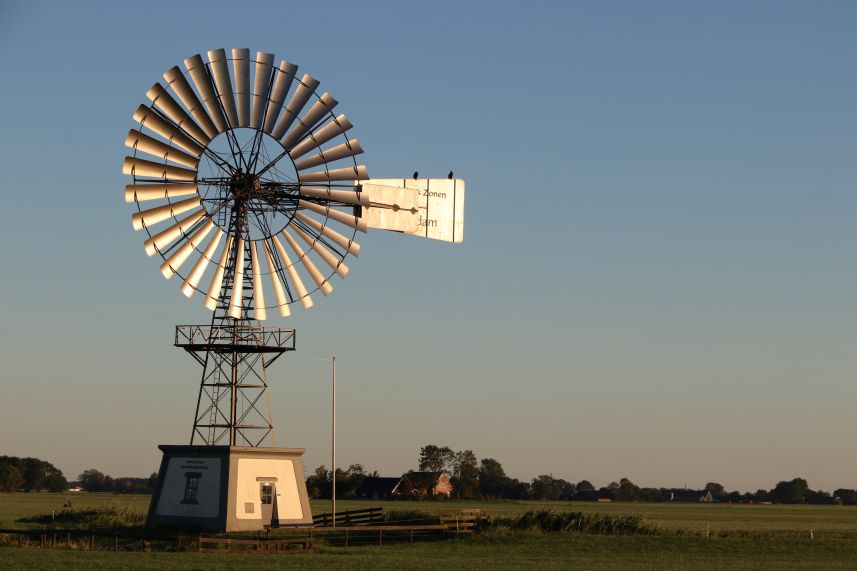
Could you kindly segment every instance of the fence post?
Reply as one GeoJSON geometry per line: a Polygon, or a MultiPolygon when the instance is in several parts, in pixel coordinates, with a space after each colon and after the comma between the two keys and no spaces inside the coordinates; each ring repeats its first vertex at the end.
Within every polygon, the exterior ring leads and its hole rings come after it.
{"type": "Polygon", "coordinates": [[[93,551],[95,550],[95,537],[94,532],[92,535],[91,533],[90,550],[93,551]]]}
{"type": "Polygon", "coordinates": [[[115,533],[114,536],[114,551],[118,551],[118,537],[115,533]]]}
{"type": "Polygon", "coordinates": [[[410,531],[410,542],[413,543],[413,528],[411,528],[410,531]]]}
{"type": "Polygon", "coordinates": [[[347,548],[349,544],[349,532],[346,528],[345,533],[345,547],[347,548]]]}
{"type": "Polygon", "coordinates": [[[381,529],[379,529],[379,546],[383,545],[383,528],[381,529]]]}

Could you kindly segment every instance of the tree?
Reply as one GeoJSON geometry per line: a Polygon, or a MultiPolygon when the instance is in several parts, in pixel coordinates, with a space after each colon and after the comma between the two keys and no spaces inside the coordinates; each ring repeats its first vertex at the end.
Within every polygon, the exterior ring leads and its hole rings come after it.
{"type": "Polygon", "coordinates": [[[479,484],[481,495],[493,498],[502,498],[506,487],[506,480],[508,479],[502,466],[497,460],[490,458],[481,459],[479,471],[479,484]]]}
{"type": "Polygon", "coordinates": [[[356,497],[356,490],[367,477],[365,470],[362,464],[351,464],[346,471],[339,469],[336,470],[337,497],[342,498],[351,498],[356,497]]]}
{"type": "Polygon", "coordinates": [[[820,490],[815,491],[809,490],[807,496],[805,496],[805,501],[810,504],[827,504],[832,502],[832,495],[824,491],[820,490]]]}
{"type": "Polygon", "coordinates": [[[627,478],[622,478],[619,483],[618,494],[618,501],[638,501],[640,494],[640,488],[634,484],[627,478]]]}
{"type": "Polygon", "coordinates": [[[789,504],[798,503],[805,503],[807,499],[812,492],[809,488],[807,481],[801,478],[796,478],[791,481],[780,481],[769,494],[773,501],[789,504]]]}
{"type": "Polygon", "coordinates": [[[655,488],[641,488],[639,494],[639,500],[645,502],[664,502],[665,498],[663,494],[659,489],[655,488]]]}
{"type": "Polygon", "coordinates": [[[88,492],[97,492],[106,490],[106,476],[101,472],[95,469],[89,469],[80,474],[78,478],[83,489],[88,492]]]}
{"type": "Polygon", "coordinates": [[[329,470],[323,465],[316,468],[313,474],[308,477],[306,482],[308,495],[314,498],[330,498],[332,489],[329,470]]]}
{"type": "Polygon", "coordinates": [[[421,447],[418,465],[420,471],[438,472],[439,471],[448,471],[455,459],[455,453],[448,446],[439,447],[431,444],[421,447]]]}
{"type": "Polygon", "coordinates": [[[28,491],[39,491],[44,489],[46,474],[42,461],[36,458],[25,458],[23,474],[24,480],[23,487],[28,491]]]}
{"type": "Polygon", "coordinates": [[[593,484],[587,480],[582,480],[576,484],[577,491],[582,492],[592,492],[596,490],[593,484]]]}
{"type": "Polygon", "coordinates": [[[453,492],[458,499],[475,499],[479,497],[479,469],[477,457],[472,450],[464,450],[455,453],[452,465],[452,472],[451,483],[453,487],[453,492]]]}
{"type": "Polygon", "coordinates": [[[600,488],[598,491],[599,498],[604,499],[608,499],[612,501],[618,501],[619,499],[620,484],[614,481],[609,484],[608,486],[600,488]]]}
{"type": "Polygon", "coordinates": [[[8,464],[1,468],[0,469],[0,490],[11,492],[19,490],[24,482],[24,478],[19,469],[12,464],[8,464]]]}
{"type": "Polygon", "coordinates": [[[66,479],[59,470],[52,471],[47,474],[44,481],[44,488],[49,492],[54,493],[65,492],[68,488],[68,483],[66,479]]]}
{"type": "Polygon", "coordinates": [[[532,481],[530,488],[532,498],[538,500],[554,501],[559,499],[562,494],[562,491],[553,476],[549,475],[540,475],[532,481]]]}
{"type": "Polygon", "coordinates": [[[838,499],[839,502],[843,505],[857,505],[857,491],[850,489],[843,489],[839,488],[833,492],[833,497],[838,499]]]}
{"type": "Polygon", "coordinates": [[[722,499],[727,495],[724,488],[721,484],[713,482],[708,482],[703,490],[710,492],[713,497],[718,500],[722,499]]]}

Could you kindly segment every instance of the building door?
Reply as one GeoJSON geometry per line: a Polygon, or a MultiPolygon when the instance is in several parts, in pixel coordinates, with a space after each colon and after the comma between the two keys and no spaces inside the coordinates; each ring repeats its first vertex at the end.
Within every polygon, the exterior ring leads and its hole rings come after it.
{"type": "Polygon", "coordinates": [[[260,489],[261,511],[261,517],[263,525],[268,526],[273,524],[274,508],[274,499],[276,495],[276,484],[273,482],[260,482],[260,489]]]}

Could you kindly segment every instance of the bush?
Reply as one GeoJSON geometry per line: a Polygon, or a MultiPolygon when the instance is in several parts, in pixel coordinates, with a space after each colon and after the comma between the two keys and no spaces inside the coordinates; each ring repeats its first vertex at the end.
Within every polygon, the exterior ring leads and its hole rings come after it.
{"type": "Polygon", "coordinates": [[[529,511],[519,516],[510,518],[497,518],[493,520],[492,525],[506,526],[516,531],[571,532],[614,535],[650,534],[655,530],[644,525],[642,517],[630,515],[616,515],[578,512],[529,511]]]}
{"type": "Polygon", "coordinates": [[[20,518],[17,522],[49,525],[53,524],[74,527],[86,527],[90,528],[105,527],[126,527],[144,524],[146,518],[146,514],[126,506],[110,505],[101,507],[88,509],[65,509],[55,514],[42,514],[20,518]]]}

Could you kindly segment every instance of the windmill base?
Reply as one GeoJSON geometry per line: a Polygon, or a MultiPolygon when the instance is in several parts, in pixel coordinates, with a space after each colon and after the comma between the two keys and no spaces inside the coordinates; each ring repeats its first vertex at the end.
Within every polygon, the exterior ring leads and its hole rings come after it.
{"type": "Polygon", "coordinates": [[[197,445],[159,445],[163,453],[156,489],[151,502],[147,518],[147,526],[151,529],[189,529],[213,532],[252,531],[271,527],[313,525],[301,457],[305,450],[300,448],[269,448],[197,445]]]}

